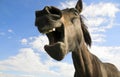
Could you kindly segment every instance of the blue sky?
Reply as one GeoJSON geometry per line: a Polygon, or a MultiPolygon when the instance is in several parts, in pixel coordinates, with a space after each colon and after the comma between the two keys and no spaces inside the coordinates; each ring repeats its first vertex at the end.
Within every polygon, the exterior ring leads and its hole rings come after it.
{"type": "MultiPolygon", "coordinates": [[[[68,7],[74,7],[76,3],[77,0],[18,0],[20,1],[12,0],[1,0],[0,3],[0,55],[0,76],[5,77],[9,76],[10,77],[53,77],[60,76],[67,77],[73,77],[74,70],[70,54],[67,55],[63,61],[59,62],[56,61],[50,58],[45,52],[43,48],[44,44],[48,43],[46,36],[40,34],[34,24],[35,20],[35,11],[38,10],[43,9],[45,5],[49,6],[50,5],[58,7],[61,9],[68,7]],[[68,75],[69,71],[71,74],[68,75]],[[59,72],[61,73],[56,73],[59,72]]],[[[87,18],[86,22],[87,24],[93,40],[92,48],[89,50],[93,53],[99,57],[102,61],[114,63],[119,69],[120,71],[120,58],[119,60],[120,52],[120,35],[119,37],[120,29],[120,24],[119,19],[120,21],[120,5],[120,1],[118,0],[94,0],[96,1],[90,0],[84,0],[84,8],[82,14],[87,18]]]]}

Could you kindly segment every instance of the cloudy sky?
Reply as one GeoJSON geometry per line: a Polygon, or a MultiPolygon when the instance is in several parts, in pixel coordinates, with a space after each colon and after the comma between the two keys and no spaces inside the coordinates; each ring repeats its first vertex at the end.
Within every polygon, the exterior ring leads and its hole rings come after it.
{"type": "MultiPolygon", "coordinates": [[[[48,44],[48,40],[45,35],[40,34],[34,24],[35,20],[35,10],[39,10],[44,8],[44,6],[51,6],[49,5],[55,6],[61,9],[73,7],[75,6],[77,0],[1,0],[0,3],[0,77],[62,77],[73,77],[74,72],[74,68],[72,63],[71,54],[71,53],[68,54],[65,58],[65,59],[60,62],[54,60],[49,57],[44,50],[43,47],[46,44],[48,44]]],[[[84,8],[82,12],[82,16],[83,14],[85,18],[85,21],[88,27],[91,34],[92,40],[93,41],[92,46],[89,50],[94,54],[100,58],[103,62],[109,62],[114,64],[120,71],[120,35],[119,37],[120,31],[120,0],[84,0],[84,8]]]]}

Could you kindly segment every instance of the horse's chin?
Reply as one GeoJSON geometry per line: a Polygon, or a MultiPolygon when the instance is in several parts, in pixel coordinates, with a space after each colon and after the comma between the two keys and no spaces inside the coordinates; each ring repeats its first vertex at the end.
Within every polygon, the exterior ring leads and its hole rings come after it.
{"type": "Polygon", "coordinates": [[[63,59],[66,53],[66,47],[64,43],[62,42],[58,42],[52,45],[45,45],[44,48],[45,50],[49,55],[50,56],[54,59],[59,61],[63,59]]]}

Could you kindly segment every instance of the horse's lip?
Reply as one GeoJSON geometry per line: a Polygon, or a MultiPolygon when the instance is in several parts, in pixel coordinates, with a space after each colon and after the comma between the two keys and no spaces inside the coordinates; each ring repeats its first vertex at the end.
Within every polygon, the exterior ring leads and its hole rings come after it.
{"type": "Polygon", "coordinates": [[[52,45],[45,45],[44,48],[47,53],[53,58],[59,61],[63,59],[66,53],[65,54],[66,48],[66,47],[64,43],[62,42],[58,42],[52,45]]]}

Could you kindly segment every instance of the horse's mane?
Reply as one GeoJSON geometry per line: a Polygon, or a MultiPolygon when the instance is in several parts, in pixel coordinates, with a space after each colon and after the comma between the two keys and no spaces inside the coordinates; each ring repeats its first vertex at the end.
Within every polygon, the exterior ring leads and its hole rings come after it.
{"type": "Polygon", "coordinates": [[[91,46],[92,41],[91,38],[90,34],[88,30],[88,28],[84,22],[84,16],[82,15],[80,15],[80,20],[83,33],[84,39],[87,45],[90,46],[91,46]]]}

